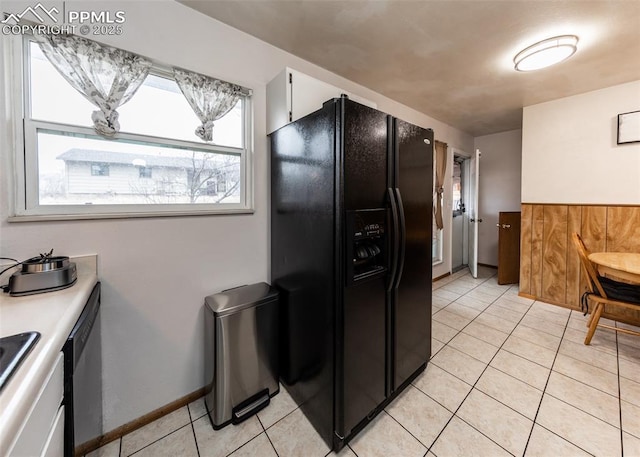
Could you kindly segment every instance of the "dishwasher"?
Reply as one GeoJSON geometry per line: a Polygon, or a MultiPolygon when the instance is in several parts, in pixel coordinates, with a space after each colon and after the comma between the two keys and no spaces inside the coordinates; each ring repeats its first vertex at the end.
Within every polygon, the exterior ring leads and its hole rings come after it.
{"type": "Polygon", "coordinates": [[[102,361],[100,319],[101,285],[99,281],[95,286],[78,320],[70,334],[63,348],[64,356],[64,392],[65,418],[64,445],[64,457],[74,457],[76,447],[102,435],[103,431],[102,404],[102,361]]]}

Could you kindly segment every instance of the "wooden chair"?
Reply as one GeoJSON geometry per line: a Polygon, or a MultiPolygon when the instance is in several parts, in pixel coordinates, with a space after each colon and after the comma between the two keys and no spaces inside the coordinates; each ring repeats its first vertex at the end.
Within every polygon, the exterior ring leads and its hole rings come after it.
{"type": "Polygon", "coordinates": [[[592,302],[595,304],[590,317],[587,323],[588,331],[583,344],[589,345],[597,327],[601,327],[620,332],[633,335],[640,336],[640,333],[629,329],[615,327],[608,325],[599,323],[600,318],[605,309],[605,305],[609,307],[614,307],[638,310],[640,308],[640,304],[611,299],[607,297],[605,290],[600,282],[598,273],[594,265],[588,258],[590,253],[585,246],[579,234],[573,233],[572,238],[579,256],[584,273],[587,280],[587,285],[588,291],[582,298],[587,303],[592,302]]]}

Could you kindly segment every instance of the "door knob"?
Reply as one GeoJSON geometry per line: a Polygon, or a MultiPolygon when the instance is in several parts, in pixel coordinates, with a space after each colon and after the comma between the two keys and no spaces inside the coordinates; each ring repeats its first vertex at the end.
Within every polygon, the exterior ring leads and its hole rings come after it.
{"type": "Polygon", "coordinates": [[[480,223],[484,220],[480,219],[475,219],[471,218],[470,221],[471,222],[478,222],[480,223]]]}
{"type": "Polygon", "coordinates": [[[502,224],[502,225],[498,223],[495,225],[498,227],[502,227],[503,229],[507,229],[511,227],[511,225],[509,224],[502,224]]]}

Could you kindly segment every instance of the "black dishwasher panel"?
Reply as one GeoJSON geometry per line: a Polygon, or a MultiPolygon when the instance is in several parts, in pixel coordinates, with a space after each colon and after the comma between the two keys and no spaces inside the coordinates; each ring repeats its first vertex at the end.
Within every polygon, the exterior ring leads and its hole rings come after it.
{"type": "Polygon", "coordinates": [[[79,318],[64,346],[64,394],[65,416],[65,457],[73,457],[77,446],[102,435],[103,431],[102,416],[102,370],[100,318],[101,284],[97,282],[79,318]]]}

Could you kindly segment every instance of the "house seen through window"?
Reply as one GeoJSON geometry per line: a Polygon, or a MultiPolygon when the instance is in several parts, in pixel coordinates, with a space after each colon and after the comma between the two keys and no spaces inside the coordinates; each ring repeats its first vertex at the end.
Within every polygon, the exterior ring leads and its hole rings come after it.
{"type": "Polygon", "coordinates": [[[25,88],[25,162],[26,214],[58,214],[81,213],[87,208],[92,212],[128,211],[127,206],[140,212],[170,209],[183,212],[199,206],[215,210],[219,208],[247,208],[246,180],[250,173],[246,173],[249,119],[247,112],[249,96],[241,97],[228,113],[214,122],[213,141],[205,142],[193,132],[201,123],[169,70],[154,65],[142,84],[130,100],[118,108],[120,131],[112,138],[101,137],[93,128],[92,114],[97,108],[72,87],[45,56],[36,42],[26,38],[23,59],[28,81],[25,88]]]}

